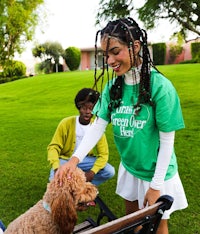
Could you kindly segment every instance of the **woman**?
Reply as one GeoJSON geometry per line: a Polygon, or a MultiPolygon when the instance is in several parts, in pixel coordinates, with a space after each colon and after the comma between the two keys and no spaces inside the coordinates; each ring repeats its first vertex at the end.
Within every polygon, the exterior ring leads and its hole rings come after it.
{"type": "Polygon", "coordinates": [[[69,175],[79,162],[83,160],[84,156],[100,137],[103,133],[108,123],[111,123],[113,127],[114,139],[121,158],[121,162],[119,167],[116,193],[125,199],[126,215],[146,206],[152,205],[161,195],[166,194],[170,195],[174,198],[174,202],[170,210],[165,211],[156,234],[168,234],[168,228],[167,220],[173,211],[182,209],[187,207],[187,202],[180,178],[178,173],[176,157],[173,147],[174,143],[175,131],[184,128],[184,124],[179,99],[175,89],[169,80],[166,79],[155,67],[151,59],[147,44],[147,35],[145,30],[141,29],[135,21],[131,18],[110,21],[104,29],[97,32],[96,41],[101,34],[101,47],[104,53],[103,70],[102,74],[94,80],[97,88],[96,82],[104,78],[105,71],[107,71],[108,82],[105,87],[100,98],[93,111],[97,117],[94,123],[85,136],[82,143],[68,163],[58,170],[56,175],[62,184],[63,171],[67,170],[69,175]],[[109,78],[108,66],[112,68],[116,78],[109,78]]]}

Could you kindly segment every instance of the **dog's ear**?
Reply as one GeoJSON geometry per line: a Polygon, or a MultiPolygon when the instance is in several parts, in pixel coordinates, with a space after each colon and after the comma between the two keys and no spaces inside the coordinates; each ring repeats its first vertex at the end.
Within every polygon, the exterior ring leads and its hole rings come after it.
{"type": "MultiPolygon", "coordinates": [[[[59,195],[54,199],[51,205],[52,216],[54,221],[60,228],[61,233],[72,233],[77,220],[77,215],[73,199],[71,195],[68,191],[58,191],[59,195]]],[[[61,187],[60,190],[62,190],[61,187]]]]}

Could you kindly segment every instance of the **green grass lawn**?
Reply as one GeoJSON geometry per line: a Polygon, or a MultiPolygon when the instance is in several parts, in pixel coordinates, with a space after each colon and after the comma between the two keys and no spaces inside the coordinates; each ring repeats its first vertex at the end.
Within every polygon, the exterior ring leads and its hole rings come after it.
{"type": "MultiPolygon", "coordinates": [[[[78,72],[68,72],[56,74],[44,75],[23,79],[0,85],[0,192],[0,217],[6,225],[15,218],[37,202],[42,196],[46,188],[50,168],[47,161],[47,153],[46,148],[50,141],[59,121],[63,118],[70,115],[76,115],[77,111],[74,105],[74,97],[78,90],[84,87],[92,87],[93,83],[93,71],[88,71],[78,72]]],[[[200,190],[199,186],[200,164],[199,156],[200,128],[199,112],[200,108],[200,96],[199,92],[200,88],[200,64],[186,64],[184,65],[175,65],[159,66],[158,68],[172,81],[178,92],[181,100],[186,127],[185,129],[177,132],[175,145],[177,157],[179,165],[179,172],[185,189],[189,204],[188,208],[182,211],[175,212],[171,217],[169,224],[170,234],[195,234],[200,233],[199,227],[200,221],[200,211],[199,198],[200,190]]],[[[124,215],[124,204],[122,199],[115,194],[116,176],[114,178],[100,186],[99,190],[102,198],[108,205],[115,215],[119,217],[124,215]]],[[[109,162],[114,165],[117,171],[119,161],[119,157],[114,144],[110,125],[106,132],[109,144],[110,152],[110,157],[109,162]]],[[[87,212],[79,213],[79,222],[83,221],[88,215],[94,217],[97,213],[97,208],[90,208],[87,212]]]]}

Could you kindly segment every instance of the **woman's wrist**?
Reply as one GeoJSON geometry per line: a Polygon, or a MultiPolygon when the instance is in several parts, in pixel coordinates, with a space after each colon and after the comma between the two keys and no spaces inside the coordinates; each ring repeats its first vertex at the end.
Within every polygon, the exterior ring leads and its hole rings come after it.
{"type": "Polygon", "coordinates": [[[72,163],[77,166],[77,165],[79,162],[79,158],[75,156],[72,156],[69,161],[71,163],[72,163]]]}

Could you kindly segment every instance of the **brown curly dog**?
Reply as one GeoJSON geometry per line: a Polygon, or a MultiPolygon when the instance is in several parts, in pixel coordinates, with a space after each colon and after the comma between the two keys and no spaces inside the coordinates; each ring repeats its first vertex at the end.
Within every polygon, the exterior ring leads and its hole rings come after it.
{"type": "Polygon", "coordinates": [[[73,173],[71,178],[67,180],[67,176],[63,181],[63,186],[59,186],[58,182],[54,179],[47,185],[47,189],[42,199],[26,212],[10,223],[5,231],[5,234],[68,234],[72,233],[77,220],[77,211],[85,210],[88,206],[93,205],[98,192],[96,187],[92,184],[90,182],[86,182],[85,174],[81,169],[77,168],[73,173]]]}

